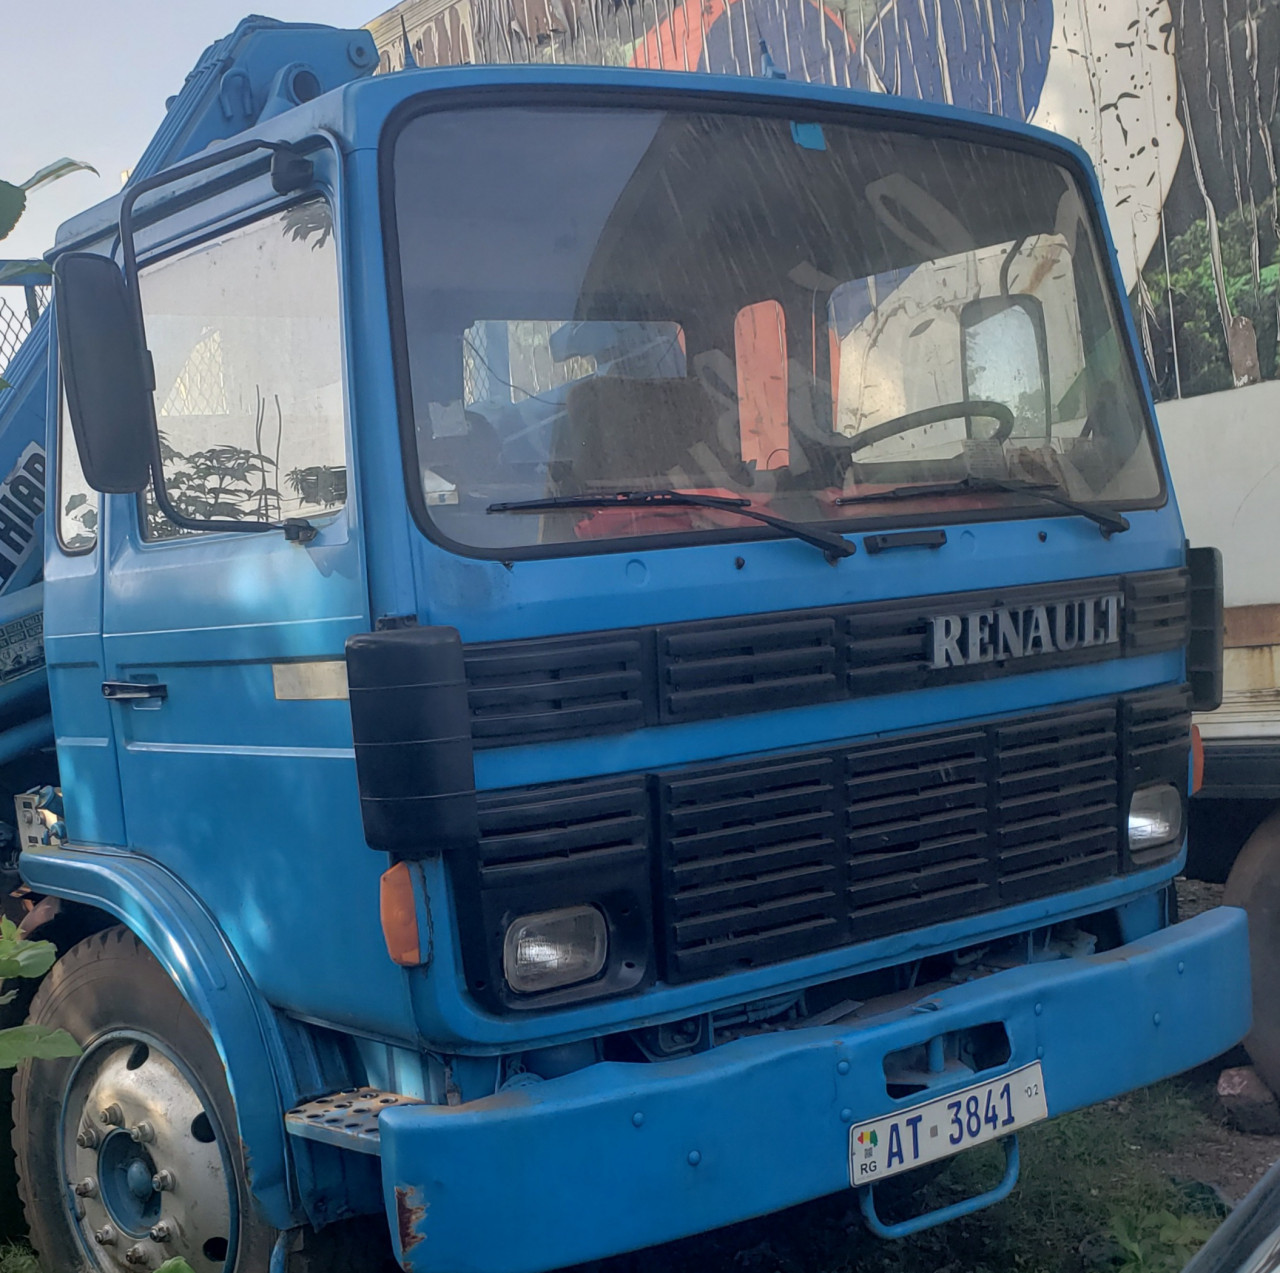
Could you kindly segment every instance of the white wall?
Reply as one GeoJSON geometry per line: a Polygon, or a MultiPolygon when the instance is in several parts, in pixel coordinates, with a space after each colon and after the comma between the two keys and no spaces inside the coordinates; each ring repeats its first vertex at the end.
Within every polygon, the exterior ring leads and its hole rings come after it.
{"type": "MultiPolygon", "coordinates": [[[[1225,604],[1229,607],[1280,603],[1280,382],[1272,382],[1161,404],[1158,413],[1175,490],[1190,544],[1218,547],[1223,552],[1225,604]]],[[[1251,739],[1280,736],[1280,645],[1228,648],[1224,654],[1224,698],[1220,710],[1196,718],[1206,740],[1251,739]]]]}
{"type": "Polygon", "coordinates": [[[1280,382],[1271,382],[1160,404],[1158,415],[1177,499],[1191,545],[1217,547],[1223,552],[1225,600],[1227,607],[1280,603],[1280,382]]]}

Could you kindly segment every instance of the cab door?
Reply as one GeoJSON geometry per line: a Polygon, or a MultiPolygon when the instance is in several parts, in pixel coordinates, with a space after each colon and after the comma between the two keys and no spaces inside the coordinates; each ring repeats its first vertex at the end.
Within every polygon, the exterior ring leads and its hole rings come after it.
{"type": "Polygon", "coordinates": [[[89,487],[82,471],[62,394],[55,391],[49,406],[55,422],[47,439],[52,462],[47,468],[46,490],[52,507],[45,526],[51,540],[45,553],[42,601],[43,638],[52,716],[55,724],[59,775],[69,839],[75,845],[119,846],[125,839],[115,736],[116,718],[99,690],[105,674],[101,627],[103,555],[100,544],[101,497],[89,487]]]}
{"type": "Polygon", "coordinates": [[[152,498],[109,497],[103,619],[107,696],[112,706],[129,846],[170,868],[214,915],[269,1001],[300,1014],[394,1033],[403,1012],[403,976],[386,960],[378,919],[378,877],[386,862],[363,845],[345,681],[344,642],[370,626],[359,509],[352,473],[338,244],[327,199],[317,196],[288,206],[276,206],[143,263],[140,276],[166,493],[185,525],[176,524],[152,498]],[[296,533],[263,527],[294,520],[296,533]],[[199,529],[206,520],[235,529],[199,529]]]}

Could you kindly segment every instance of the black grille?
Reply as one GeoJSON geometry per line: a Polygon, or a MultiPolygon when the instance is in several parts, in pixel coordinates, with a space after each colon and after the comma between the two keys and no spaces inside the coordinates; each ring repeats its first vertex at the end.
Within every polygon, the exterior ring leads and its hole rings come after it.
{"type": "Polygon", "coordinates": [[[1135,778],[1135,786],[1158,779],[1164,775],[1175,761],[1185,767],[1187,723],[1190,707],[1190,691],[1184,690],[1175,695],[1164,692],[1128,696],[1124,703],[1124,725],[1127,760],[1135,778]]]}
{"type": "Polygon", "coordinates": [[[474,746],[483,748],[631,730],[645,726],[749,714],[788,707],[912,690],[1179,648],[1188,640],[1189,590],[1187,571],[1177,570],[794,612],[469,646],[465,650],[474,746]],[[1019,608],[1117,592],[1124,596],[1120,641],[960,667],[933,668],[929,618],[935,614],[964,614],[1002,607],[1019,608]]]}
{"type": "Polygon", "coordinates": [[[678,625],[658,630],[659,708],[662,720],[683,720],[732,715],[833,699],[839,695],[839,660],[834,616],[827,614],[805,614],[756,622],[737,620],[726,623],[678,625]]]}
{"type": "MultiPolygon", "coordinates": [[[[1164,845],[1140,861],[1130,859],[1122,829],[1133,789],[1157,781],[1185,786],[1190,725],[1188,688],[1168,687],[1044,712],[840,747],[723,764],[478,794],[481,840],[474,866],[452,859],[461,876],[460,903],[478,894],[491,932],[502,932],[501,916],[621,894],[630,900],[653,886],[658,975],[670,982],[684,982],[860,942],[1083,887],[1171,857],[1179,845],[1164,845]]],[[[486,957],[479,942],[468,967],[486,957]]]]}
{"type": "MultiPolygon", "coordinates": [[[[1122,851],[1122,803],[1136,784],[1185,779],[1190,720],[1187,694],[1181,689],[1103,701],[1028,717],[893,739],[846,749],[656,776],[662,878],[660,939],[666,980],[683,981],[900,932],[1086,886],[1147,862],[1129,863],[1122,851]]],[[[1176,844],[1157,851],[1168,858],[1176,844]]]]}
{"type": "Polygon", "coordinates": [[[865,746],[845,755],[844,809],[847,832],[847,891],[853,939],[869,938],[994,906],[995,873],[989,850],[987,801],[990,767],[986,731],[975,729],[923,737],[908,737],[881,747],[865,746]]]}
{"type": "MultiPolygon", "coordinates": [[[[1010,903],[1082,886],[1115,874],[1119,821],[1118,722],[1115,707],[1109,705],[996,726],[992,731],[995,772],[993,823],[997,837],[997,869],[1002,903],[1010,903]]],[[[1189,718],[1183,717],[1181,745],[1184,758],[1189,740],[1189,718]]]]}
{"type": "Polygon", "coordinates": [[[917,608],[906,614],[901,607],[851,611],[843,617],[846,686],[850,697],[861,697],[913,687],[923,679],[928,657],[928,619],[917,608]]]}
{"type": "Polygon", "coordinates": [[[478,747],[524,742],[542,742],[559,738],[637,728],[645,723],[646,703],[653,695],[644,682],[652,661],[644,649],[645,635],[632,630],[597,634],[592,640],[570,637],[473,645],[466,647],[466,664],[473,744],[478,747]]]}
{"type": "Polygon", "coordinates": [[[519,883],[529,873],[543,874],[548,866],[576,871],[635,850],[646,851],[648,842],[648,805],[645,781],[641,778],[556,784],[549,786],[488,793],[479,801],[480,838],[478,860],[485,887],[519,883]]]}
{"type": "Polygon", "coordinates": [[[654,979],[653,947],[650,786],[645,775],[633,775],[480,793],[477,803],[480,837],[476,853],[451,858],[466,977],[475,997],[501,1012],[552,1007],[602,993],[623,994],[654,979]],[[605,916],[609,931],[609,960],[596,980],[533,996],[515,994],[506,983],[503,964],[504,937],[516,917],[578,905],[595,906],[605,916]]]}
{"type": "Polygon", "coordinates": [[[1126,576],[1124,583],[1126,622],[1124,628],[1124,647],[1128,654],[1144,654],[1184,644],[1188,640],[1190,617],[1190,578],[1187,571],[1176,570],[1126,576]]]}
{"type": "MultiPolygon", "coordinates": [[[[1126,803],[1133,790],[1141,786],[1168,780],[1185,792],[1187,782],[1187,739],[1191,708],[1191,693],[1189,685],[1176,695],[1160,692],[1129,696],[1122,703],[1122,733],[1126,781],[1124,798],[1126,803]]],[[[1151,865],[1169,854],[1164,847],[1129,855],[1129,864],[1133,869],[1151,865]]],[[[1184,824],[1187,815],[1184,796],[1184,824]]]]}
{"type": "Polygon", "coordinates": [[[841,768],[833,755],[790,758],[663,777],[658,784],[663,847],[666,915],[671,952],[683,955],[679,968],[685,979],[708,974],[726,966],[770,962],[837,943],[846,929],[839,852],[840,826],[835,807],[841,768]]]}

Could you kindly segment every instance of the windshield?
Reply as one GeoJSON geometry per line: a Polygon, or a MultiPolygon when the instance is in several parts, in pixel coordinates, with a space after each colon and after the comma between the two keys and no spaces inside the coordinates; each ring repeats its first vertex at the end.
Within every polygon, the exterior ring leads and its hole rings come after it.
{"type": "Polygon", "coordinates": [[[1078,502],[1124,507],[1160,499],[1160,475],[1085,205],[1069,172],[1043,156],[863,124],[820,124],[759,115],[629,109],[513,107],[433,112],[409,119],[394,142],[394,200],[416,474],[435,533],[475,550],[565,550],[565,545],[619,547],[639,536],[776,534],[722,506],[581,507],[586,499],[619,491],[674,490],[740,498],[777,517],[837,529],[860,522],[1044,514],[1046,505],[1016,484],[1049,486],[1078,502]],[[904,486],[954,482],[967,476],[1008,481],[887,501],[857,498],[904,486]],[[577,507],[521,511],[514,503],[571,497],[577,507]]]}

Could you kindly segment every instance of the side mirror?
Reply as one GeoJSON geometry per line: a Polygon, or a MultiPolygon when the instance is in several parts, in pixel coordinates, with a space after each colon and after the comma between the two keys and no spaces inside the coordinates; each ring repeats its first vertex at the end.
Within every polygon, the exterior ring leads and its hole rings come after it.
{"type": "Polygon", "coordinates": [[[57,258],[53,269],[56,318],[62,376],[72,427],[84,475],[89,485],[98,492],[131,494],[145,490],[150,477],[152,446],[152,380],[140,322],[119,268],[109,257],[77,252],[57,258]]]}
{"type": "Polygon", "coordinates": [[[997,401],[1008,406],[1015,416],[1014,437],[1046,438],[1050,430],[1047,338],[1042,307],[1034,296],[984,298],[967,303],[961,311],[963,384],[967,400],[997,401]]]}

